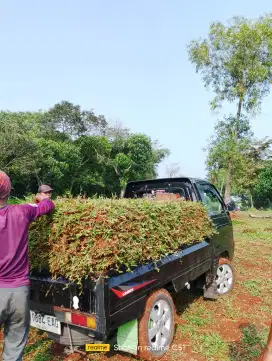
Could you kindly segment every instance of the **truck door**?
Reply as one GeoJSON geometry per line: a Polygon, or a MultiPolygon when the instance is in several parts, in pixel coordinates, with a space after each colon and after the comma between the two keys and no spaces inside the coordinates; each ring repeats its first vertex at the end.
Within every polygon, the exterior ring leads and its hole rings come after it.
{"type": "Polygon", "coordinates": [[[213,242],[215,255],[218,256],[223,253],[227,252],[230,259],[233,257],[233,233],[232,224],[230,218],[229,213],[225,204],[219,193],[214,186],[207,182],[203,181],[196,181],[195,184],[200,195],[201,200],[207,210],[208,214],[212,220],[217,230],[218,234],[215,234],[212,239],[213,242]]]}

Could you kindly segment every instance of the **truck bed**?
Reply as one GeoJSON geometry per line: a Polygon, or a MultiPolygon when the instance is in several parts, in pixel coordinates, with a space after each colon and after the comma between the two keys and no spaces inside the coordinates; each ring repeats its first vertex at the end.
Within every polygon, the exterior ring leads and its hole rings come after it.
{"type": "Polygon", "coordinates": [[[208,241],[204,241],[199,243],[192,245],[162,259],[155,265],[151,263],[137,267],[133,271],[107,278],[101,278],[95,281],[85,281],[83,284],[83,291],[80,295],[80,289],[74,284],[69,282],[63,278],[54,280],[47,274],[36,272],[31,275],[31,310],[49,315],[59,315],[59,311],[73,310],[73,296],[79,297],[79,312],[91,314],[95,316],[97,325],[95,333],[98,338],[107,335],[120,326],[129,321],[140,317],[144,310],[146,297],[153,291],[171,284],[177,292],[185,287],[186,283],[194,280],[212,268],[212,247],[208,241]]]}

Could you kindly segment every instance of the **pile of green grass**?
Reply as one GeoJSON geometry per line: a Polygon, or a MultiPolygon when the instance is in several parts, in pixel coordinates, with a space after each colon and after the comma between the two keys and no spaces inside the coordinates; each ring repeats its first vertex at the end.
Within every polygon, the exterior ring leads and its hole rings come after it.
{"type": "Polygon", "coordinates": [[[129,200],[125,199],[119,200],[93,199],[89,200],[79,199],[60,199],[55,202],[56,208],[52,215],[40,219],[33,223],[30,232],[29,250],[32,269],[39,267],[47,267],[54,276],[62,275],[70,280],[80,283],[83,278],[94,277],[105,275],[110,271],[122,272],[122,270],[130,271],[136,265],[159,261],[163,257],[178,250],[184,245],[190,245],[212,235],[213,231],[213,226],[203,206],[199,203],[178,201],[159,202],[147,200],[129,200]]]}

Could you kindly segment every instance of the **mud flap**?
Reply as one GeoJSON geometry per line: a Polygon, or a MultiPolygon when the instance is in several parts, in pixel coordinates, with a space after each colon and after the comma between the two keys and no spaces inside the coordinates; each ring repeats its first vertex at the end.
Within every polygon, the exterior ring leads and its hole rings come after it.
{"type": "Polygon", "coordinates": [[[211,299],[217,299],[218,297],[217,289],[217,285],[215,281],[215,279],[213,282],[208,285],[205,285],[204,288],[204,298],[211,299]]]}
{"type": "Polygon", "coordinates": [[[213,262],[211,271],[206,274],[206,280],[204,288],[204,298],[211,299],[216,299],[218,298],[217,285],[215,280],[218,264],[218,259],[214,259],[213,262]]]}
{"type": "Polygon", "coordinates": [[[117,347],[118,351],[122,351],[127,352],[131,354],[136,355],[138,354],[138,321],[137,319],[129,322],[119,327],[117,333],[117,347]]]}

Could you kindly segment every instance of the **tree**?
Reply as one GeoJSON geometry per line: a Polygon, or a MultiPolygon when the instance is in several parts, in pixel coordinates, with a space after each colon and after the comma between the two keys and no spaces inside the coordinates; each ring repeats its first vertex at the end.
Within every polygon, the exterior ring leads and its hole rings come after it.
{"type": "Polygon", "coordinates": [[[0,142],[1,146],[0,159],[0,169],[6,172],[10,175],[15,190],[14,194],[20,196],[25,188],[25,182],[27,183],[38,167],[36,153],[38,147],[36,141],[35,132],[33,129],[33,124],[38,124],[42,114],[36,113],[4,112],[0,112],[0,142]]]}
{"type": "Polygon", "coordinates": [[[114,176],[117,181],[117,193],[120,193],[121,190],[129,180],[137,180],[155,178],[157,174],[157,166],[170,152],[166,149],[162,148],[159,144],[153,143],[149,137],[143,134],[130,134],[129,136],[125,135],[125,138],[116,137],[112,143],[112,150],[110,164],[114,170],[114,176]]]}
{"type": "Polygon", "coordinates": [[[254,188],[258,180],[258,176],[262,169],[266,166],[267,160],[271,159],[271,153],[270,146],[272,143],[272,139],[267,138],[259,140],[252,139],[247,148],[242,149],[243,161],[241,165],[240,173],[240,177],[238,176],[236,180],[236,185],[241,193],[247,193],[250,199],[251,207],[254,208],[254,202],[253,198],[254,188]]]}
{"type": "Polygon", "coordinates": [[[82,111],[80,107],[67,102],[57,104],[47,112],[0,112],[0,141],[1,145],[0,162],[0,169],[5,171],[11,176],[14,189],[13,194],[19,197],[36,192],[38,187],[42,183],[49,183],[54,189],[55,195],[83,195],[92,196],[96,194],[106,196],[119,195],[126,182],[129,180],[155,177],[158,165],[169,152],[143,134],[133,134],[127,129],[118,124],[113,127],[107,126],[104,116],[97,116],[91,111],[82,111]]]}
{"type": "Polygon", "coordinates": [[[117,144],[119,139],[123,145],[123,141],[129,137],[130,135],[130,130],[123,125],[122,122],[118,121],[116,121],[116,123],[112,126],[107,125],[105,129],[104,135],[112,142],[116,144],[116,142],[117,144]]]}
{"type": "Polygon", "coordinates": [[[244,153],[249,147],[251,143],[253,135],[250,129],[249,123],[247,119],[240,119],[237,130],[236,125],[236,119],[230,116],[222,121],[217,122],[215,129],[215,134],[211,139],[207,148],[208,154],[207,160],[206,162],[210,180],[212,180],[216,185],[220,187],[221,191],[225,188],[228,181],[226,178],[227,174],[228,165],[231,160],[232,164],[232,175],[238,176],[243,167],[242,167],[244,160],[244,153]]]}
{"type": "Polygon", "coordinates": [[[78,174],[75,181],[74,190],[76,194],[84,194],[91,196],[96,194],[107,195],[107,176],[109,176],[108,167],[110,156],[112,146],[106,137],[102,136],[83,136],[74,142],[80,148],[81,160],[78,166],[78,174]]]}
{"type": "Polygon", "coordinates": [[[254,186],[253,195],[254,199],[257,206],[266,208],[267,207],[271,208],[272,206],[272,161],[267,161],[264,167],[260,170],[255,187],[254,186]]]}
{"type": "Polygon", "coordinates": [[[171,178],[181,176],[181,169],[178,163],[172,163],[166,166],[166,176],[167,178],[171,178]]]}
{"type": "Polygon", "coordinates": [[[100,134],[104,132],[107,122],[104,116],[100,115],[98,116],[94,114],[93,110],[81,110],[81,107],[79,105],[75,105],[67,101],[62,101],[45,113],[44,120],[44,126],[46,131],[53,134],[57,131],[59,133],[67,135],[73,138],[76,138],[80,136],[87,135],[100,134]]]}
{"type": "Polygon", "coordinates": [[[133,134],[118,121],[113,127],[107,127],[105,133],[111,145],[110,158],[107,163],[107,175],[106,180],[108,195],[115,194],[119,195],[128,180],[137,180],[157,177],[157,167],[165,157],[169,154],[169,150],[164,148],[157,142],[153,142],[150,138],[143,134],[133,134]]]}
{"type": "Polygon", "coordinates": [[[73,194],[74,185],[80,174],[82,162],[82,157],[79,146],[74,142],[66,142],[49,139],[41,138],[36,141],[38,148],[36,154],[36,159],[38,159],[38,163],[36,171],[32,179],[31,187],[30,188],[32,192],[35,192],[37,188],[37,184],[48,184],[52,185],[56,194],[61,195],[66,193],[73,194]]]}
{"type": "MultiPolygon", "coordinates": [[[[238,131],[243,112],[246,114],[255,114],[259,111],[264,96],[269,94],[272,76],[272,16],[268,14],[254,21],[240,17],[236,17],[231,20],[230,26],[226,26],[219,22],[213,23],[210,27],[208,38],[198,41],[194,40],[189,45],[189,55],[190,61],[196,66],[196,71],[201,73],[204,81],[205,87],[211,87],[216,95],[211,103],[212,110],[220,107],[224,101],[236,104],[236,109],[234,139],[238,139],[238,131]]],[[[228,202],[230,198],[231,186],[231,180],[233,172],[233,159],[230,157],[227,165],[225,193],[225,200],[228,202]]]]}
{"type": "Polygon", "coordinates": [[[212,138],[207,148],[208,152],[207,162],[206,162],[210,180],[215,183],[222,193],[225,188],[226,180],[227,167],[231,158],[232,164],[232,188],[236,194],[243,195],[247,195],[251,200],[251,206],[253,206],[253,200],[252,196],[254,187],[256,183],[259,171],[262,169],[267,159],[271,157],[270,147],[272,140],[268,138],[258,140],[254,139],[253,134],[250,130],[250,125],[247,119],[244,118],[240,120],[236,139],[236,118],[229,117],[217,123],[215,127],[215,134],[212,138]]]}

